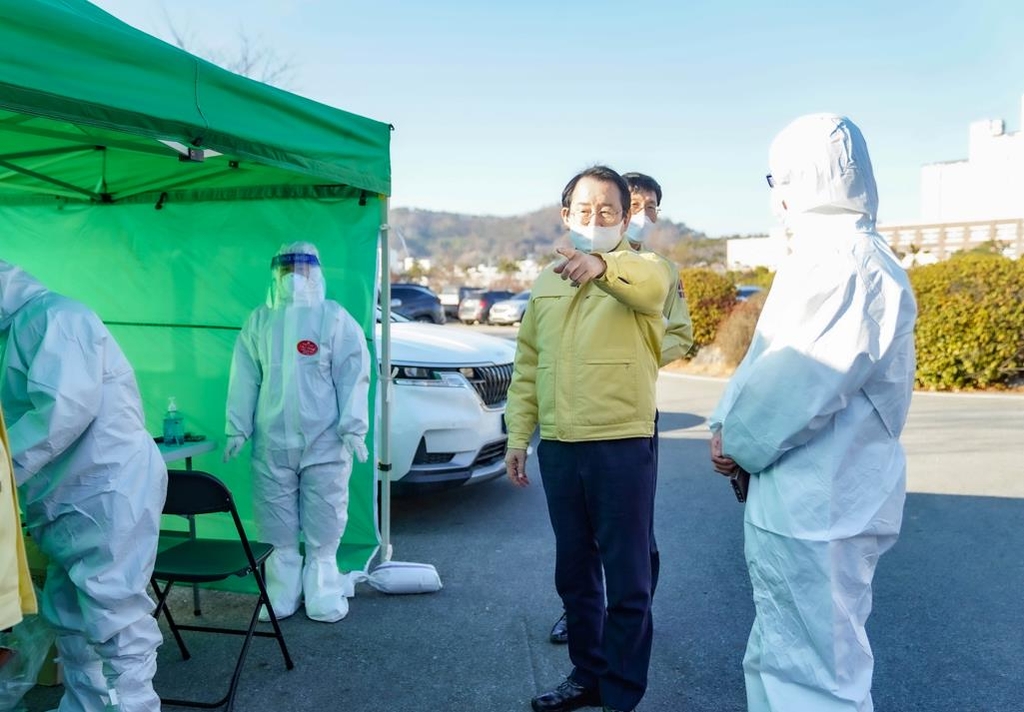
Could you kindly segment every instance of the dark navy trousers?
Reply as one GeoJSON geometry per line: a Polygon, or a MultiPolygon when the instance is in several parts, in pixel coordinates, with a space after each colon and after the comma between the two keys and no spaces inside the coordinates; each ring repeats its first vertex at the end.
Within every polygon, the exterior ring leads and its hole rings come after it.
{"type": "Polygon", "coordinates": [[[654,481],[651,492],[651,505],[652,509],[650,541],[651,550],[652,584],[651,595],[652,593],[652,599],[657,587],[660,570],[660,552],[657,546],[654,529],[654,511],[657,479],[659,463],[659,443],[660,439],[658,427],[658,422],[660,414],[656,409],[655,414],[655,430],[653,438],[654,460],[654,481]]]}
{"type": "Polygon", "coordinates": [[[651,611],[652,583],[652,507],[656,474],[656,451],[653,437],[583,442],[541,441],[538,450],[539,465],[556,543],[555,585],[565,608],[568,632],[568,653],[575,668],[569,677],[582,686],[599,688],[603,705],[629,711],[638,704],[646,689],[653,630],[651,611]]]}

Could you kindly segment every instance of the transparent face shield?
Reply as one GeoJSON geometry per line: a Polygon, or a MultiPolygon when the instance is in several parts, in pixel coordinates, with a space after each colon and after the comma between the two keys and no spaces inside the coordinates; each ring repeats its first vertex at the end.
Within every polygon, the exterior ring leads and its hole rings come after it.
{"type": "Polygon", "coordinates": [[[305,253],[287,253],[274,256],[271,262],[273,279],[270,298],[271,306],[277,306],[282,303],[313,304],[323,300],[324,296],[324,288],[320,263],[316,255],[305,253]]]}

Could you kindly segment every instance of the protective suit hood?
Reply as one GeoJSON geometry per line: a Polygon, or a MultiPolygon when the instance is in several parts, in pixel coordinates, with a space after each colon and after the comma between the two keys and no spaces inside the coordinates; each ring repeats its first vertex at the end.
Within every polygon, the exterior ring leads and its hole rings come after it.
{"type": "Polygon", "coordinates": [[[6,332],[9,328],[14,314],[30,301],[48,291],[45,286],[25,271],[5,261],[0,260],[0,333],[6,332]]]}
{"type": "Polygon", "coordinates": [[[273,259],[271,266],[271,281],[267,296],[267,306],[273,309],[294,305],[301,306],[312,306],[324,303],[326,290],[317,248],[310,242],[296,242],[282,245],[273,259]]]}
{"type": "Polygon", "coordinates": [[[832,232],[845,225],[857,232],[874,231],[878,205],[878,194],[866,142],[858,127],[847,118],[836,114],[823,113],[803,116],[795,120],[779,133],[770,147],[769,164],[774,185],[773,203],[786,202],[784,222],[798,235],[808,225],[819,227],[824,221],[832,232]]]}

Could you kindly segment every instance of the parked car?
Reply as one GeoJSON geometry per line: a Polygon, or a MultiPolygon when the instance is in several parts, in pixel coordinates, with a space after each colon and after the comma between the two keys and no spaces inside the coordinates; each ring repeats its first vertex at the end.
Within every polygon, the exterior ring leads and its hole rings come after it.
{"type": "Polygon", "coordinates": [[[503,291],[477,290],[466,297],[460,302],[458,314],[459,320],[467,324],[487,322],[491,308],[495,302],[507,299],[513,296],[512,291],[503,291]]]}
{"type": "Polygon", "coordinates": [[[409,283],[392,283],[391,288],[391,305],[392,311],[413,321],[430,322],[442,325],[445,321],[445,315],[439,297],[429,289],[421,285],[409,283]]]}
{"type": "Polygon", "coordinates": [[[513,369],[514,343],[508,340],[462,330],[447,329],[431,324],[414,323],[392,314],[391,334],[393,383],[391,405],[391,450],[393,491],[399,495],[490,480],[505,475],[504,455],[507,437],[504,422],[505,406],[513,369]]]}
{"type": "Polygon", "coordinates": [[[527,306],[530,295],[530,291],[526,291],[514,295],[509,299],[499,301],[493,304],[489,313],[488,320],[490,324],[507,325],[516,324],[522,321],[523,315],[527,306]]]}
{"type": "Polygon", "coordinates": [[[763,288],[755,285],[737,285],[736,289],[737,293],[736,300],[739,302],[745,301],[756,294],[763,291],[763,288]]]}
{"type": "Polygon", "coordinates": [[[472,287],[449,287],[442,290],[439,298],[445,313],[446,318],[454,320],[458,318],[458,311],[461,301],[468,295],[477,290],[472,287]]]}

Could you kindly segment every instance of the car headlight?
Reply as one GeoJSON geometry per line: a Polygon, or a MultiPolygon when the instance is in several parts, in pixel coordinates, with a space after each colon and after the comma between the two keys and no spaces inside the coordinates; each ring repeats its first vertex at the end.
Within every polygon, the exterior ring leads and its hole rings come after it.
{"type": "Polygon", "coordinates": [[[405,383],[422,386],[455,387],[469,387],[470,385],[465,375],[461,371],[472,369],[448,370],[440,370],[428,367],[410,366],[393,366],[392,376],[395,383],[405,383]]]}

